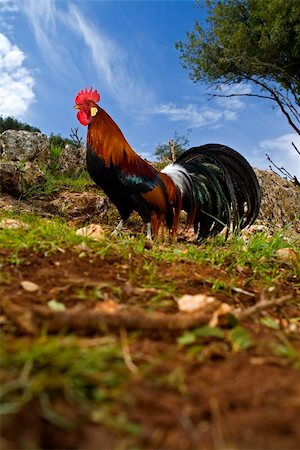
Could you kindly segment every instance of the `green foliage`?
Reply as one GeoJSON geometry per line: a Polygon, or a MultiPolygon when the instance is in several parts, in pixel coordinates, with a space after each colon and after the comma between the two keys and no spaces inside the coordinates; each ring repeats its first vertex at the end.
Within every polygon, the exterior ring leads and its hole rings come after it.
{"type": "Polygon", "coordinates": [[[8,116],[4,118],[0,115],[0,133],[10,129],[15,130],[22,130],[35,132],[39,132],[41,131],[37,128],[32,126],[26,123],[21,122],[18,120],[10,116],[8,116]]]}
{"type": "Polygon", "coordinates": [[[285,334],[278,332],[276,341],[273,342],[271,346],[272,351],[274,355],[282,357],[287,359],[291,361],[295,369],[300,369],[300,354],[297,350],[291,343],[285,334]]]}
{"type": "Polygon", "coordinates": [[[60,134],[57,134],[51,133],[49,137],[49,140],[51,147],[56,148],[64,148],[66,144],[74,144],[74,143],[71,139],[62,137],[60,134]]]}
{"type": "Polygon", "coordinates": [[[261,96],[277,102],[290,124],[296,132],[300,133],[299,125],[300,117],[297,107],[300,103],[300,2],[293,0],[270,0],[266,2],[259,0],[210,0],[206,2],[208,13],[205,25],[196,21],[192,32],[187,32],[187,43],[179,42],[175,45],[180,51],[184,67],[190,70],[190,76],[193,81],[202,81],[208,84],[212,83],[221,89],[226,85],[236,83],[253,82],[262,92],[261,96]]]}
{"type": "Polygon", "coordinates": [[[73,177],[63,174],[54,174],[50,172],[46,172],[46,182],[42,189],[38,192],[35,192],[35,196],[37,193],[45,195],[51,195],[56,192],[63,190],[67,190],[75,192],[82,192],[86,191],[88,187],[94,186],[94,184],[87,173],[85,172],[80,173],[77,177],[73,177]]]}
{"type": "Polygon", "coordinates": [[[155,154],[159,161],[160,160],[172,160],[171,149],[170,142],[174,147],[174,149],[176,158],[180,156],[185,150],[187,150],[189,143],[188,135],[184,136],[180,136],[177,132],[175,132],[173,138],[167,143],[162,144],[158,144],[155,150],[155,154]]]}
{"type": "Polygon", "coordinates": [[[222,329],[218,327],[202,326],[189,331],[184,332],[177,340],[178,344],[183,346],[192,344],[196,342],[199,338],[208,338],[223,339],[225,335],[223,330],[222,329]]]}
{"type": "Polygon", "coordinates": [[[250,348],[253,344],[253,341],[251,336],[249,332],[244,328],[238,325],[231,330],[230,330],[228,334],[228,338],[230,341],[232,348],[232,350],[236,352],[250,348]]]}

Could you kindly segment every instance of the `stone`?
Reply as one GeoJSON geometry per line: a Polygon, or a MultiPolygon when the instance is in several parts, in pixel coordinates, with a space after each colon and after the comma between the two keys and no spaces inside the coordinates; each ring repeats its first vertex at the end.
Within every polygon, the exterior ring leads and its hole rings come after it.
{"type": "Polygon", "coordinates": [[[26,280],[25,280],[21,282],[21,285],[24,290],[31,293],[38,291],[41,288],[36,283],[26,280]]]}
{"type": "Polygon", "coordinates": [[[94,240],[101,241],[105,239],[105,234],[103,229],[100,225],[96,224],[90,224],[90,225],[80,228],[76,230],[76,235],[86,237],[88,237],[94,240]]]}
{"type": "Polygon", "coordinates": [[[77,147],[68,143],[59,155],[58,160],[58,166],[61,172],[67,175],[78,175],[86,170],[85,149],[77,147]]]}
{"type": "Polygon", "coordinates": [[[296,251],[292,248],[279,248],[275,253],[276,256],[280,261],[285,262],[295,262],[299,259],[298,258],[296,251]]]}
{"type": "MultiPolygon", "coordinates": [[[[272,229],[281,229],[300,215],[300,189],[291,182],[285,179],[271,171],[262,170],[258,169],[254,169],[259,181],[262,191],[261,207],[258,219],[258,222],[272,229]]],[[[295,223],[295,228],[300,224],[295,223]]]]}
{"type": "Polygon", "coordinates": [[[9,161],[0,160],[0,192],[4,192],[9,193],[13,195],[20,195],[19,182],[19,171],[15,162],[9,161]]]}
{"type": "Polygon", "coordinates": [[[0,158],[6,160],[18,162],[34,161],[35,165],[47,167],[49,163],[50,145],[49,140],[46,135],[38,132],[33,132],[21,130],[20,131],[14,130],[5,130],[0,137],[1,142],[0,153],[0,158]]]}
{"type": "Polygon", "coordinates": [[[20,181],[19,179],[20,187],[20,191],[23,192],[27,192],[30,188],[40,186],[44,184],[46,180],[46,178],[45,174],[41,171],[37,165],[27,161],[20,171],[20,181]]]}

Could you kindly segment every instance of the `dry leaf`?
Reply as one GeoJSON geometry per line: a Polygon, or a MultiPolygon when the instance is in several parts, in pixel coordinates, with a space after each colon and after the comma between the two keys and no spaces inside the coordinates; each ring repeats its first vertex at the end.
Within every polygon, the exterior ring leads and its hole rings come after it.
{"type": "Polygon", "coordinates": [[[281,248],[276,251],[275,254],[277,258],[284,262],[290,262],[297,261],[298,258],[295,250],[291,248],[281,248]]]}
{"type": "Polygon", "coordinates": [[[59,302],[54,299],[46,303],[51,311],[65,311],[66,309],[65,305],[63,303],[59,302]]]}
{"type": "Polygon", "coordinates": [[[95,240],[99,240],[100,241],[105,239],[105,236],[103,228],[100,225],[96,224],[91,224],[87,226],[76,230],[76,235],[86,237],[88,237],[95,240]]]}
{"type": "Polygon", "coordinates": [[[177,300],[179,310],[185,312],[192,312],[196,310],[205,308],[208,304],[210,304],[215,301],[216,301],[216,298],[212,296],[207,296],[206,294],[188,295],[186,294],[177,300]]]}
{"type": "Polygon", "coordinates": [[[33,293],[34,292],[38,291],[40,287],[36,283],[29,281],[22,281],[21,284],[22,287],[25,291],[33,293]]]}

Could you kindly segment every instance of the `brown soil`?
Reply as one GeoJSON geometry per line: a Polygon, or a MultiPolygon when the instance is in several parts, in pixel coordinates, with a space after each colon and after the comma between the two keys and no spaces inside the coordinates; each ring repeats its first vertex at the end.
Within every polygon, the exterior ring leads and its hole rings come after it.
{"type": "MultiPolygon", "coordinates": [[[[163,329],[150,331],[137,330],[139,337],[130,341],[130,353],[137,367],[141,364],[150,364],[146,374],[132,374],[126,385],[126,402],[121,398],[118,408],[124,411],[130,421],[140,424],[140,434],[129,439],[125,433],[92,421],[80,405],[70,403],[60,394],[54,401],[55,410],[76,424],[70,431],[56,426],[42,417],[40,404],[34,398],[17,414],[8,415],[3,419],[1,448],[10,450],[20,448],[61,449],[117,449],[121,448],[160,449],[300,449],[300,373],[288,359],[273,355],[271,348],[277,333],[273,330],[262,326],[259,321],[252,318],[240,324],[250,332],[255,345],[243,351],[232,351],[226,342],[208,338],[200,358],[193,356],[184,348],[177,346],[176,339],[180,333],[163,329]]],[[[2,301],[9,300],[25,312],[37,306],[44,306],[52,299],[62,303],[69,309],[80,307],[82,311],[93,310],[99,305],[112,300],[117,304],[137,307],[150,313],[154,310],[171,315],[178,311],[175,294],[166,295],[161,303],[152,301],[158,290],[141,287],[147,274],[145,262],[146,255],[135,255],[127,263],[120,257],[103,257],[87,252],[83,257],[78,249],[47,255],[22,253],[24,263],[18,266],[8,263],[8,251],[2,250],[0,255],[4,261],[1,291],[2,301]],[[31,293],[24,290],[20,284],[26,279],[39,285],[38,291],[31,293]],[[101,290],[101,298],[92,296],[96,286],[101,290]]],[[[209,268],[182,261],[179,266],[156,261],[158,279],[165,289],[169,284],[176,285],[176,298],[184,294],[212,294],[209,279],[230,280],[225,268],[209,268]]],[[[228,293],[220,291],[213,294],[220,302],[226,302],[236,308],[249,307],[260,300],[260,286],[251,286],[256,297],[250,297],[242,293],[228,293]]],[[[35,336],[27,336],[19,330],[17,317],[7,316],[3,309],[1,325],[6,342],[25,339],[34,342],[35,336]]],[[[271,312],[271,316],[280,320],[283,326],[293,317],[299,316],[299,308],[290,304],[271,312]]],[[[277,296],[295,292],[293,285],[288,283],[284,286],[277,286],[277,296]]],[[[241,274],[237,287],[248,289],[247,274],[241,274]]],[[[300,337],[296,334],[290,338],[294,348],[300,352],[300,337]]],[[[92,342],[98,334],[82,333],[92,342]]],[[[109,330],[119,338],[121,331],[117,330],[109,330]]]]}

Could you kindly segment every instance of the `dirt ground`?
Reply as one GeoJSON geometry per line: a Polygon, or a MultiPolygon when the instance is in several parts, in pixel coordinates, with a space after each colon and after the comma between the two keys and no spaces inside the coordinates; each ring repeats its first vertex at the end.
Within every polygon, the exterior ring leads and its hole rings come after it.
{"type": "MultiPolygon", "coordinates": [[[[251,318],[241,321],[241,325],[250,333],[254,344],[241,351],[234,351],[227,342],[209,337],[201,341],[201,359],[188,351],[189,347],[178,345],[177,339],[183,332],[170,329],[127,329],[127,335],[130,355],[135,368],[126,381],[116,414],[124,412],[129,421],[140,426],[139,433],[130,437],[123,431],[90,419],[89,415],[78,403],[74,405],[59,392],[53,401],[54,409],[77,425],[70,430],[55,425],[42,416],[40,403],[34,398],[15,414],[6,414],[2,420],[2,449],[32,448],[41,449],[228,449],[300,449],[300,373],[291,360],[270,351],[280,332],[265,326],[258,320],[251,318]],[[146,365],[148,370],[139,372],[139,367],[146,365]]],[[[99,305],[104,302],[136,308],[148,313],[155,312],[171,316],[178,312],[178,307],[172,292],[161,300],[153,300],[160,289],[142,287],[144,278],[148,276],[144,259],[154,262],[146,255],[133,254],[129,262],[120,257],[85,254],[80,256],[78,250],[63,250],[51,254],[24,252],[20,255],[24,262],[21,266],[9,262],[9,250],[1,249],[0,254],[2,262],[1,293],[3,307],[1,317],[2,339],[10,346],[16,341],[33,343],[37,337],[22,328],[19,323],[25,320],[22,314],[36,308],[43,308],[53,298],[69,310],[80,311],[83,317],[86,311],[97,312],[99,305]],[[28,292],[21,287],[22,280],[33,280],[40,288],[35,292],[28,292]],[[101,298],[93,296],[94,289],[100,286],[101,298]],[[16,308],[9,313],[9,302],[16,308]]],[[[158,283],[166,287],[171,280],[176,289],[176,297],[186,294],[213,294],[208,279],[218,279],[227,283],[231,279],[225,267],[210,268],[193,262],[182,261],[177,264],[155,260],[158,283]]],[[[213,293],[215,298],[236,308],[250,307],[260,300],[260,286],[252,284],[253,297],[240,291],[230,293],[220,290],[213,293]]],[[[299,303],[273,309],[270,316],[285,327],[291,318],[299,317],[299,303]]],[[[106,333],[95,330],[87,332],[66,329],[65,334],[74,333],[93,344],[106,333]]],[[[300,297],[295,286],[299,280],[293,279],[276,288],[278,297],[289,294],[300,297]]],[[[238,281],[240,289],[249,290],[249,274],[243,272],[238,281]]],[[[300,355],[300,342],[298,330],[290,336],[293,347],[300,355]]],[[[120,328],[113,327],[106,332],[120,339],[120,328]]],[[[83,222],[87,212],[76,214],[83,222]]],[[[70,214],[69,220],[76,220],[75,214],[70,214]]],[[[225,323],[221,325],[225,330],[229,327],[225,323]]]]}

